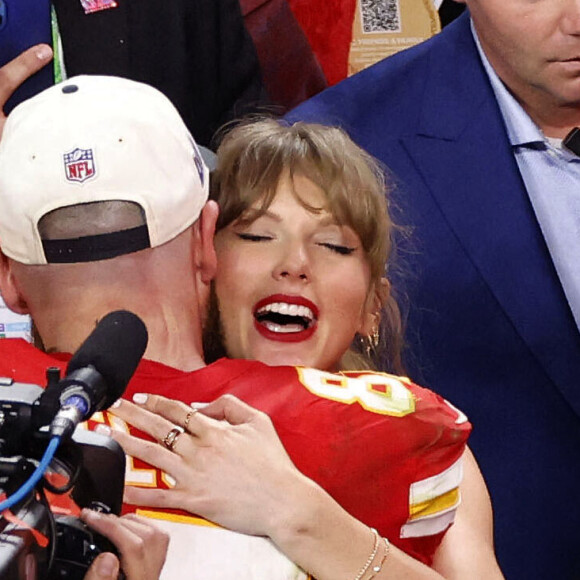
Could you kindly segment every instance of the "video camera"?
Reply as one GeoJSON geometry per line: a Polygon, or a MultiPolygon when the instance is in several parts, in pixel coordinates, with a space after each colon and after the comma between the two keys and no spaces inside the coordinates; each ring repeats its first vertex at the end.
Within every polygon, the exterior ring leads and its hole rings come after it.
{"type": "Polygon", "coordinates": [[[75,426],[87,419],[96,411],[106,408],[121,396],[146,347],[147,333],[142,321],[127,311],[118,311],[105,317],[71,359],[64,378],[60,378],[60,369],[53,367],[47,369],[47,384],[44,389],[37,385],[15,382],[9,378],[0,378],[0,488],[8,498],[16,499],[32,478],[31,474],[43,464],[49,443],[56,439],[56,450],[37,485],[0,516],[0,580],[82,580],[95,557],[103,551],[117,551],[109,541],[92,530],[76,517],[59,513],[58,503],[71,503],[70,496],[76,505],[118,515],[121,511],[126,457],[120,446],[110,438],[75,426]]]}
{"type": "MultiPolygon", "coordinates": [[[[88,507],[119,515],[121,509],[125,462],[124,452],[114,440],[92,432],[77,429],[71,439],[63,443],[57,452],[46,477],[41,484],[12,510],[16,518],[10,522],[4,516],[0,522],[0,577],[4,580],[23,580],[49,578],[82,579],[94,558],[102,551],[115,551],[107,540],[93,532],[75,517],[53,514],[44,495],[46,490],[56,494],[63,494],[72,489],[71,497],[79,507],[88,507]],[[43,548],[35,539],[36,532],[48,539],[48,545],[43,548]],[[50,483],[50,479],[64,482],[59,488],[50,483]]],[[[9,496],[17,490],[30,475],[48,442],[48,431],[27,428],[22,426],[34,424],[33,418],[44,393],[39,386],[13,382],[9,379],[0,379],[0,488],[9,496]]]]}

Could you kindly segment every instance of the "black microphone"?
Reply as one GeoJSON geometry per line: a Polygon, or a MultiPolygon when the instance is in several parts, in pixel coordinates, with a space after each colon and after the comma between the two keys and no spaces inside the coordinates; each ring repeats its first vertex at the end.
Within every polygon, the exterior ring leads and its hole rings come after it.
{"type": "Polygon", "coordinates": [[[142,320],[131,312],[120,310],[108,314],[98,324],[95,329],[79,348],[70,361],[65,376],[59,383],[61,389],[60,400],[60,408],[50,426],[50,434],[66,437],[71,435],[77,424],[88,418],[95,412],[107,408],[116,400],[121,397],[129,381],[136,369],[146,349],[148,338],[147,330],[142,320]]]}

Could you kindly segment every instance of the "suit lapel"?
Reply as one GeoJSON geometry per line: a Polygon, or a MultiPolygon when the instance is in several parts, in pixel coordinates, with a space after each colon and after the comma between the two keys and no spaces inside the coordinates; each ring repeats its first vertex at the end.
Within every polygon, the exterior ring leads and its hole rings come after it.
{"type": "Polygon", "coordinates": [[[443,45],[439,55],[434,55],[417,131],[402,139],[404,146],[418,167],[431,194],[466,252],[517,331],[541,364],[544,370],[580,416],[580,390],[577,386],[580,375],[580,336],[553,265],[506,137],[502,119],[483,69],[474,65],[476,49],[471,39],[468,19],[466,15],[454,30],[461,38],[460,50],[451,52],[449,45],[443,45]],[[455,62],[454,70],[449,70],[449,62],[455,62]],[[442,116],[440,110],[450,111],[448,116],[442,116]]]}

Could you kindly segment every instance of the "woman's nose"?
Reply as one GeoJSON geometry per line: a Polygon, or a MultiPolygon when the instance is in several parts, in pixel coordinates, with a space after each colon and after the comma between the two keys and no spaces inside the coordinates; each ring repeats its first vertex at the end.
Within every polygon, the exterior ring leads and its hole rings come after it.
{"type": "Polygon", "coordinates": [[[311,277],[309,259],[306,249],[301,245],[297,244],[287,248],[274,268],[273,273],[273,277],[278,280],[281,279],[295,279],[305,281],[309,281],[311,277]]]}

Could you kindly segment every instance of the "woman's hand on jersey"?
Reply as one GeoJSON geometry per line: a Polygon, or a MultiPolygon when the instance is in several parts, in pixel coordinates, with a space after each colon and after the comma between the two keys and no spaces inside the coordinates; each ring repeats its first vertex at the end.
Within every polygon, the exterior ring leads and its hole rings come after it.
{"type": "Polygon", "coordinates": [[[120,556],[120,562],[117,556],[109,552],[102,553],[95,560],[85,576],[84,580],[116,580],[121,567],[127,580],[158,580],[166,558],[169,539],[167,534],[145,519],[130,513],[120,518],[110,514],[104,514],[84,509],[81,515],[81,519],[94,530],[107,538],[116,546],[120,556]]]}
{"type": "Polygon", "coordinates": [[[154,395],[137,395],[134,400],[143,401],[139,406],[123,401],[111,411],[121,419],[153,437],[160,444],[133,437],[124,432],[114,430],[112,434],[128,454],[163,470],[175,480],[175,486],[168,490],[126,486],[124,500],[130,504],[183,509],[236,531],[256,535],[272,536],[294,503],[288,500],[302,501],[298,494],[307,493],[313,483],[296,469],[287,454],[268,416],[244,403],[232,395],[226,395],[199,409],[194,409],[183,403],[154,395]],[[176,437],[171,451],[162,443],[175,426],[186,427],[185,431],[176,437]]]}
{"type": "MultiPolygon", "coordinates": [[[[184,509],[239,532],[270,537],[289,558],[315,577],[325,580],[353,576],[367,557],[372,534],[368,527],[348,514],[321,488],[298,471],[289,458],[268,416],[230,395],[223,396],[206,406],[194,410],[183,403],[152,395],[135,397],[139,406],[123,401],[111,410],[115,415],[153,437],[162,444],[137,438],[119,430],[113,430],[112,435],[124,448],[127,453],[161,469],[177,481],[170,491],[126,486],[124,500],[128,503],[156,507],[184,509]],[[176,425],[187,429],[175,438],[168,438],[173,450],[167,449],[163,442],[176,425]]],[[[391,545],[388,564],[376,577],[422,579],[443,578],[391,545]]]]}
{"type": "Polygon", "coordinates": [[[52,51],[51,47],[45,44],[40,44],[32,47],[23,52],[17,57],[0,68],[0,136],[1,136],[6,117],[3,110],[6,103],[18,86],[22,84],[25,80],[42,68],[52,59],[52,51]]]}

